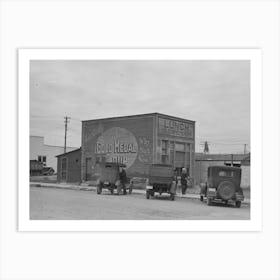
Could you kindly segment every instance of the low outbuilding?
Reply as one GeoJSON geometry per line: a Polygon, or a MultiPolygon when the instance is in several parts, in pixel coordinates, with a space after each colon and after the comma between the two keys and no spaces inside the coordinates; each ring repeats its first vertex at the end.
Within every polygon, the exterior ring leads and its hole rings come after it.
{"type": "Polygon", "coordinates": [[[59,182],[76,183],[80,183],[81,181],[81,148],[65,153],[56,156],[57,158],[57,181],[59,182]]]}

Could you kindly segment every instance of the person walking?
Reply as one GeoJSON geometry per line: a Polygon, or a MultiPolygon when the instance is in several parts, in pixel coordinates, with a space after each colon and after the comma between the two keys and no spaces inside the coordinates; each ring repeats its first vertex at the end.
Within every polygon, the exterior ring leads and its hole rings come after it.
{"type": "Polygon", "coordinates": [[[184,195],[186,193],[187,187],[187,177],[188,177],[187,173],[186,168],[182,168],[181,181],[182,194],[184,195]]]}
{"type": "Polygon", "coordinates": [[[121,170],[119,174],[120,179],[120,183],[123,189],[123,194],[126,195],[126,187],[127,177],[126,172],[124,167],[121,167],[121,170]]]}

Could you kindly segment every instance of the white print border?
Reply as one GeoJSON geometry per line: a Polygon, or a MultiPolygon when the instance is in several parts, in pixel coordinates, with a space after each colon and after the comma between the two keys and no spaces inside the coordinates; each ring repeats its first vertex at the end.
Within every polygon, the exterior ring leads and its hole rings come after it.
{"type": "Polygon", "coordinates": [[[139,231],[262,231],[262,53],[260,49],[187,49],[180,48],[178,49],[108,49],[104,48],[102,49],[18,49],[18,98],[19,102],[18,127],[19,131],[18,148],[19,153],[18,202],[18,231],[25,231],[139,231]],[[144,220],[139,221],[135,220],[126,221],[122,220],[113,221],[107,220],[54,220],[29,220],[29,213],[29,152],[29,75],[30,60],[250,60],[251,70],[250,85],[251,93],[251,197],[250,220],[180,220],[154,220],[150,221],[144,220]]]}

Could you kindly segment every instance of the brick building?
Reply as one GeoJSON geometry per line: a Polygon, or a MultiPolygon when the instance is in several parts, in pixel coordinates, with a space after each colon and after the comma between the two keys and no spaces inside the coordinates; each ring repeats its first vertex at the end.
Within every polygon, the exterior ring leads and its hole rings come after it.
{"type": "Polygon", "coordinates": [[[95,167],[96,163],[103,161],[121,162],[126,164],[128,177],[139,176],[139,177],[148,175],[148,165],[154,163],[161,163],[170,164],[179,169],[186,167],[190,175],[193,176],[194,168],[195,128],[195,122],[193,121],[166,115],[157,113],[100,119],[83,121],[82,126],[81,174],[83,181],[90,181],[95,167]]]}

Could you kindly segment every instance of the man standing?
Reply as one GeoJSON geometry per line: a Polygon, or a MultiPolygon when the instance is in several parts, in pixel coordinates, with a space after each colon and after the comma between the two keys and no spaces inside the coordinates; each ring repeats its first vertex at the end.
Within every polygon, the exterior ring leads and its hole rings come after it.
{"type": "Polygon", "coordinates": [[[120,183],[123,189],[123,194],[126,195],[126,187],[127,177],[126,172],[124,167],[122,167],[121,166],[119,175],[120,179],[120,183]]]}
{"type": "Polygon", "coordinates": [[[187,185],[187,173],[186,168],[183,168],[182,171],[181,178],[181,182],[182,194],[184,195],[186,193],[187,185]]]}

